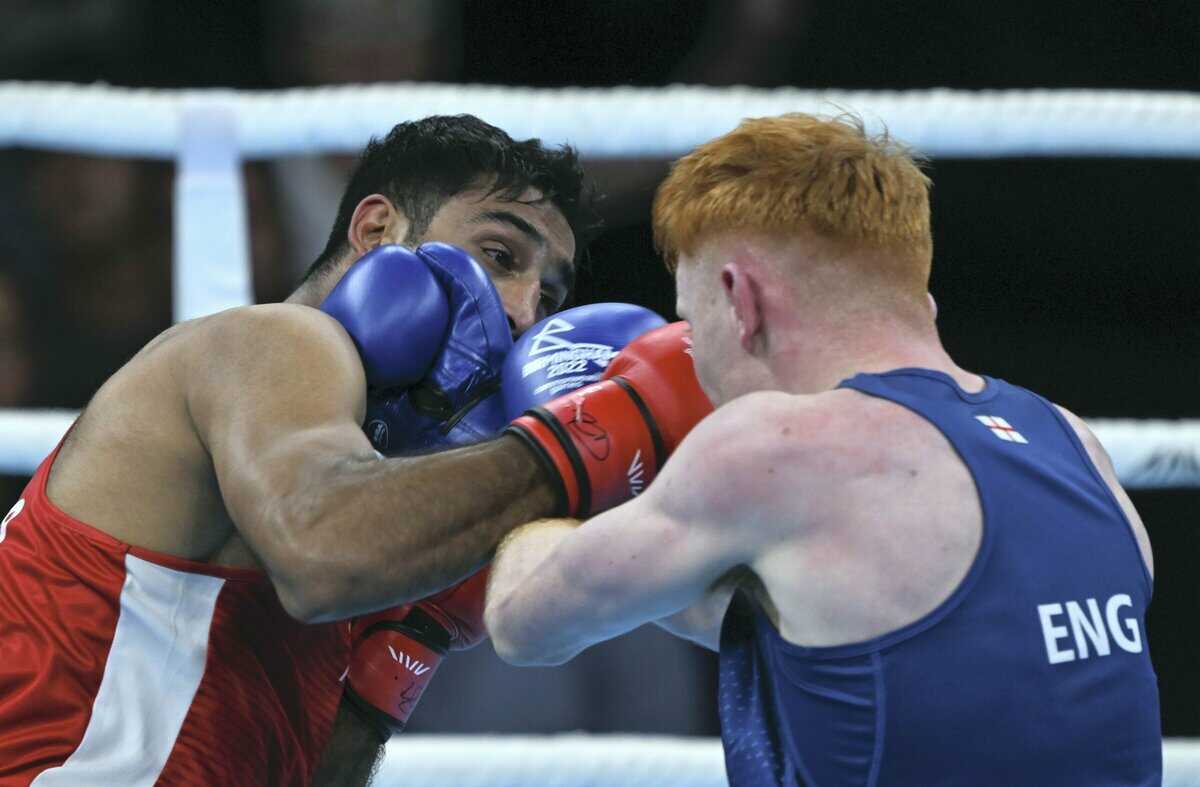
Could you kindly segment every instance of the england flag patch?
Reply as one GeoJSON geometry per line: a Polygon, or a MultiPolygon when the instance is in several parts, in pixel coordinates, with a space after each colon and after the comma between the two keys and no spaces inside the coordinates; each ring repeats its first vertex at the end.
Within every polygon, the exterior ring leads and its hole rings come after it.
{"type": "Polygon", "coordinates": [[[1007,442],[1013,442],[1023,444],[1027,444],[1028,440],[1002,417],[989,415],[980,415],[975,417],[978,421],[986,427],[998,438],[1007,442]]]}

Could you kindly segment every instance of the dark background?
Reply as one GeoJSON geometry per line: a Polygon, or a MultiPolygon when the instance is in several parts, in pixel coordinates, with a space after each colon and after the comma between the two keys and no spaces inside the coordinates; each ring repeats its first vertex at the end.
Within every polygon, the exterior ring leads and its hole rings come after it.
{"type": "MultiPolygon", "coordinates": [[[[103,81],[129,86],[270,88],[350,82],[429,80],[543,86],[693,83],[826,88],[1125,88],[1200,90],[1200,5],[1191,0],[1155,2],[868,2],[864,0],[777,0],[591,3],[542,0],[319,3],[276,0],[192,3],[105,0],[50,3],[15,1],[0,7],[0,79],[103,81]]],[[[1087,417],[1199,418],[1200,161],[1144,159],[940,159],[931,163],[935,257],[932,290],[939,303],[942,336],[962,365],[1030,387],[1087,417]]],[[[0,406],[81,406],[102,380],[170,321],[170,165],[8,149],[0,152],[0,406]]],[[[1200,599],[1193,567],[1200,552],[1197,490],[1132,493],[1154,543],[1158,578],[1148,626],[1167,735],[1200,736],[1200,639],[1195,626],[1200,599]]],[[[591,264],[580,279],[577,301],[627,300],[671,314],[672,282],[652,252],[647,222],[649,199],[667,164],[657,161],[588,162],[609,197],[603,208],[610,228],[594,245],[591,264]]],[[[686,683],[664,698],[650,691],[645,708],[614,700],[611,676],[569,699],[597,709],[565,723],[587,729],[714,733],[710,658],[667,649],[651,634],[645,650],[604,650],[585,656],[575,675],[603,674],[608,662],[679,658],[686,683]],[[680,713],[656,715],[649,706],[682,704],[680,713]]],[[[317,251],[290,232],[277,164],[247,165],[257,298],[281,300],[317,251]]],[[[421,707],[429,729],[475,729],[451,720],[471,706],[436,684],[421,707]],[[426,706],[444,703],[457,709],[441,718],[426,706]]],[[[557,724],[509,711],[514,731],[557,724]]],[[[24,479],[0,479],[4,499],[15,499],[24,479]]],[[[537,677],[529,692],[563,691],[537,677]]],[[[641,675],[672,674],[661,663],[641,675]]],[[[345,159],[321,165],[344,173],[345,159]]]]}

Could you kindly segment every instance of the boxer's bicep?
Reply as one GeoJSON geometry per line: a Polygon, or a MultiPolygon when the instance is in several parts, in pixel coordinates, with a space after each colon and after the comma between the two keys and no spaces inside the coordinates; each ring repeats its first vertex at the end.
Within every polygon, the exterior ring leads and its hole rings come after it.
{"type": "Polygon", "coordinates": [[[365,384],[362,369],[352,344],[328,317],[305,307],[281,306],[253,307],[210,319],[221,321],[206,330],[190,364],[188,378],[188,405],[197,433],[208,450],[227,511],[239,531],[275,579],[287,573],[289,553],[297,534],[288,528],[304,520],[281,515],[291,504],[302,506],[308,492],[319,489],[336,463],[373,457],[373,451],[358,425],[363,413],[365,384]]]}

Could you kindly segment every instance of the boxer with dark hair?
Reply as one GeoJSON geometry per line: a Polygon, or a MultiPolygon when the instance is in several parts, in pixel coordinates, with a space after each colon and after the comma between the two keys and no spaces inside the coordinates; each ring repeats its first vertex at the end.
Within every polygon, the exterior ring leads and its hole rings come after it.
{"type": "MultiPolygon", "coordinates": [[[[530,188],[536,189],[543,199],[553,204],[579,239],[579,254],[583,252],[597,220],[573,149],[545,149],[538,140],[514,141],[498,129],[470,115],[436,116],[397,125],[386,137],[368,143],[350,177],[325,248],[307,272],[305,278],[336,268],[346,251],[349,228],[361,201],[372,195],[382,195],[409,220],[402,242],[413,246],[429,234],[431,222],[446,201],[479,185],[480,174],[486,174],[488,192],[515,202],[530,188]]],[[[551,291],[547,296],[566,296],[562,291],[551,291]]]]}
{"type": "MultiPolygon", "coordinates": [[[[885,136],[871,137],[855,119],[790,115],[751,120],[678,160],[654,200],[655,238],[676,278],[678,312],[692,323],[694,374],[718,408],[696,426],[641,495],[586,522],[553,519],[518,528],[503,541],[492,566],[485,619],[498,654],[516,664],[559,664],[590,645],[650,621],[720,652],[718,702],[728,779],[732,787],[820,785],[1152,787],[1162,782],[1157,684],[1146,641],[1145,616],[1153,585],[1148,535],[1098,441],[1081,419],[1024,388],[961,369],[941,345],[928,286],[932,252],[927,179],[906,149],[885,136]]],[[[612,389],[599,384],[573,393],[573,409],[550,406],[546,414],[602,432],[612,424],[612,389]]],[[[605,374],[625,374],[618,358],[605,374]]]]}
{"type": "MultiPolygon", "coordinates": [[[[365,784],[385,737],[402,726],[444,652],[480,642],[484,576],[476,573],[508,530],[538,516],[574,513],[562,506],[564,482],[529,443],[513,435],[492,439],[509,420],[499,378],[515,337],[564,304],[592,216],[575,153],[518,141],[475,118],[459,115],[405,123],[369,147],[351,180],[331,241],[314,270],[285,303],[237,308],[174,326],[155,339],[105,382],[0,525],[0,644],[0,782],[75,785],[206,784],[365,784]]],[[[573,310],[566,335],[583,346],[603,346],[605,365],[629,339],[662,320],[600,303],[573,310]]]]}

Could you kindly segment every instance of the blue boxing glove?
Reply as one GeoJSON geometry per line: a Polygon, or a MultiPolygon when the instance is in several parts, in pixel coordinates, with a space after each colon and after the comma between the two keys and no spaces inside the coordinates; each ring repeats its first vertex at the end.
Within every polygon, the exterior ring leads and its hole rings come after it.
{"type": "Polygon", "coordinates": [[[375,389],[412,386],[426,375],[442,343],[449,325],[449,303],[445,292],[428,264],[410,249],[395,244],[373,248],[353,263],[318,308],[341,322],[354,342],[362,360],[369,388],[375,389]]]}
{"type": "Polygon", "coordinates": [[[495,435],[507,420],[498,394],[500,366],[513,345],[505,308],[486,272],[466,252],[448,244],[428,243],[413,251],[399,246],[381,247],[365,255],[350,268],[319,308],[337,318],[352,336],[362,355],[369,389],[364,429],[376,449],[388,454],[476,442],[495,435]]]}
{"type": "Polygon", "coordinates": [[[613,357],[635,338],[667,323],[661,316],[640,306],[621,303],[600,303],[575,307],[546,318],[534,326],[518,339],[503,366],[502,389],[506,419],[515,419],[527,410],[566,393],[599,380],[613,357]]]}

